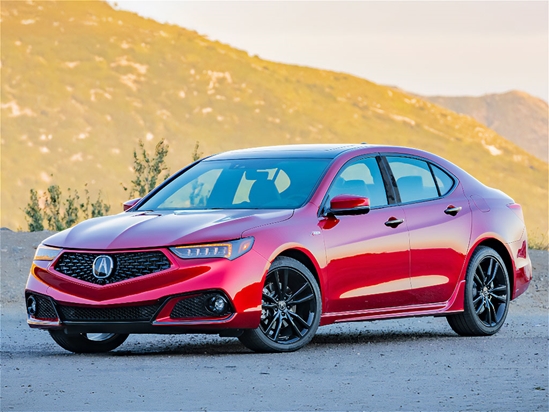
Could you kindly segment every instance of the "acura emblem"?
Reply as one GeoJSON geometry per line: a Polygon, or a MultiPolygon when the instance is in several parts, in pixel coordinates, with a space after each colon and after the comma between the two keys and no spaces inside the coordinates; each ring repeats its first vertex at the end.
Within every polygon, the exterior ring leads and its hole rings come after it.
{"type": "Polygon", "coordinates": [[[111,275],[114,265],[113,259],[107,255],[100,255],[94,260],[93,265],[93,275],[99,279],[103,279],[107,278],[111,275]]]}

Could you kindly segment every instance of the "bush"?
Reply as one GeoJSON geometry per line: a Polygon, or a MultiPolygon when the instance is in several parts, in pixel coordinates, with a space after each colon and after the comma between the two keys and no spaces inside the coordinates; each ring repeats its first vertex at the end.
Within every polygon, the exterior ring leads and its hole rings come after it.
{"type": "Polygon", "coordinates": [[[77,191],[72,192],[70,188],[67,189],[68,194],[65,200],[62,200],[62,191],[58,185],[50,185],[43,197],[39,199],[36,189],[30,189],[30,201],[23,210],[28,224],[28,230],[32,232],[44,230],[44,219],[47,223],[47,229],[55,231],[60,231],[72,226],[80,220],[84,219],[106,215],[110,210],[110,206],[104,203],[99,192],[97,199],[91,205],[91,215],[90,212],[90,196],[87,187],[85,189],[85,199],[84,203],[79,203],[80,197],[77,191]]]}
{"type": "Polygon", "coordinates": [[[38,195],[36,189],[30,189],[30,201],[27,205],[23,210],[26,216],[25,216],[28,223],[28,227],[31,232],[44,230],[43,219],[44,221],[44,216],[41,208],[39,204],[38,195]]]}

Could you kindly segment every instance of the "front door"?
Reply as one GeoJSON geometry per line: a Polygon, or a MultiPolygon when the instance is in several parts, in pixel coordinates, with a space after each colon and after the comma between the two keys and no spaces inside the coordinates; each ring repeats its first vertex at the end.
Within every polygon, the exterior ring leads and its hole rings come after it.
{"type": "Polygon", "coordinates": [[[321,226],[326,249],[327,259],[328,289],[325,293],[327,298],[325,311],[330,313],[355,312],[379,308],[396,307],[410,304],[412,300],[409,273],[409,242],[407,228],[402,208],[393,204],[389,204],[384,183],[376,157],[367,157],[350,161],[343,166],[329,189],[326,202],[337,195],[344,194],[369,197],[371,209],[367,214],[332,217],[321,217],[321,226]]]}

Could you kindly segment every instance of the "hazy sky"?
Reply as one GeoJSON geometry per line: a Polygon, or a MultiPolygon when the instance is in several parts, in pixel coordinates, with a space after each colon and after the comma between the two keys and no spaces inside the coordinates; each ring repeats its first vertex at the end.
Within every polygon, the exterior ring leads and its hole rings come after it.
{"type": "Polygon", "coordinates": [[[519,89],[548,101],[548,1],[489,2],[469,1],[398,1],[353,1],[146,1],[118,1],[118,8],[136,12],[140,15],[179,25],[269,60],[345,72],[382,84],[393,85],[416,93],[428,95],[478,95],[519,89]]]}

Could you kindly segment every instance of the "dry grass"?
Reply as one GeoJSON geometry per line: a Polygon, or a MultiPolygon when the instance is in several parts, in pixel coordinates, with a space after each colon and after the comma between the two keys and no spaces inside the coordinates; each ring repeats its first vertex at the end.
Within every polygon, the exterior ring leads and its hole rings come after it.
{"type": "Polygon", "coordinates": [[[549,250],[549,237],[546,235],[538,233],[533,233],[535,234],[530,235],[528,239],[528,246],[530,249],[539,250],[549,250]]]}

